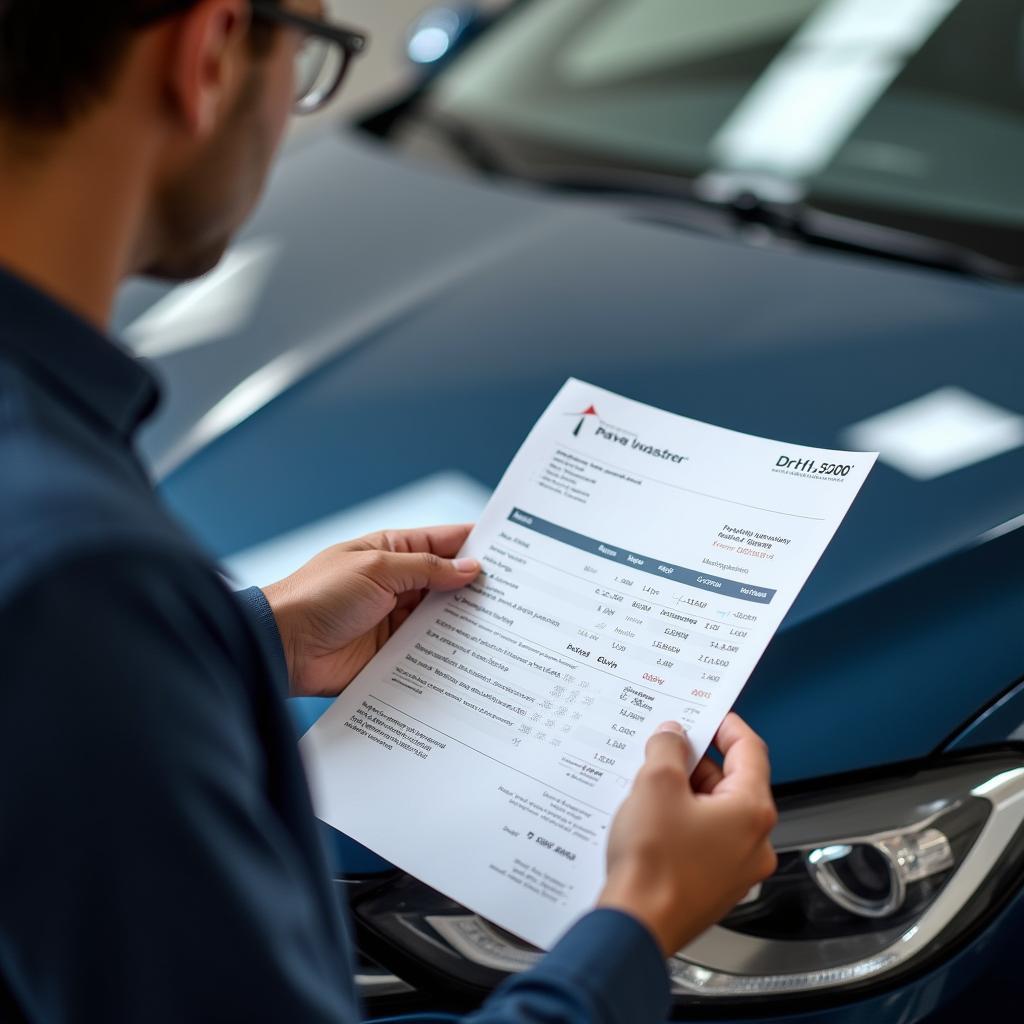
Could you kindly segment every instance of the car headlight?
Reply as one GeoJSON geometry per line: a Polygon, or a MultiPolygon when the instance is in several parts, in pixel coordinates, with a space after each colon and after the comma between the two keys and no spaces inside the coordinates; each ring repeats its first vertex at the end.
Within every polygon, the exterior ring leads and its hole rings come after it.
{"type": "MultiPolygon", "coordinates": [[[[956,942],[1015,891],[1024,855],[1024,759],[1016,751],[905,766],[859,778],[826,779],[809,789],[786,788],[778,794],[779,822],[772,839],[779,857],[778,870],[722,920],[669,961],[674,990],[679,1001],[729,1001],[845,989],[890,977],[948,954],[956,942]]],[[[401,949],[414,973],[426,967],[478,987],[495,983],[497,975],[526,969],[541,955],[517,939],[408,878],[384,888],[355,910],[360,920],[384,941],[380,948],[401,949]]]]}

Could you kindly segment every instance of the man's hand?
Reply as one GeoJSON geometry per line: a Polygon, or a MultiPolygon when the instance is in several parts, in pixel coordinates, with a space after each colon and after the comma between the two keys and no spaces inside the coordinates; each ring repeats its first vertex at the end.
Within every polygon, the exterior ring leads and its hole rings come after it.
{"type": "Polygon", "coordinates": [[[725,757],[722,769],[706,757],[688,778],[692,752],[680,725],[666,722],[648,742],[646,760],[612,825],[608,848],[608,877],[598,905],[624,910],[649,927],[667,957],[673,954],[732,909],[752,886],[774,872],[777,861],[768,837],[778,819],[768,782],[770,771],[766,745],[735,713],[728,714],[716,736],[716,746],[725,757]]]}
{"type": "Polygon", "coordinates": [[[473,559],[454,559],[470,532],[470,524],[399,531],[384,531],[328,548],[290,576],[263,589],[281,632],[293,696],[335,696],[347,685],[409,615],[428,589],[446,591],[461,588],[476,578],[482,567],[473,559]]]}

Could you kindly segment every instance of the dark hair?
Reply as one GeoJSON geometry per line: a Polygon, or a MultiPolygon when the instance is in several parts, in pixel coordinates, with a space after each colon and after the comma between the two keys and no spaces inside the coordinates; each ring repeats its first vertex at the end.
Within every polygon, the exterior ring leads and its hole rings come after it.
{"type": "MultiPolygon", "coordinates": [[[[0,118],[21,127],[42,129],[63,127],[103,95],[115,78],[133,34],[149,24],[192,7],[198,0],[23,0],[0,0],[0,118]]],[[[252,33],[254,47],[261,52],[267,45],[270,26],[255,22],[252,33]]]]}

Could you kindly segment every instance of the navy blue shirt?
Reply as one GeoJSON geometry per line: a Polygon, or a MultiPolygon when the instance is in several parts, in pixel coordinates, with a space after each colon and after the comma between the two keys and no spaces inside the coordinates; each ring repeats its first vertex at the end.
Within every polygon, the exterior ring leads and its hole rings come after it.
{"type": "MultiPolygon", "coordinates": [[[[159,502],[133,450],[133,434],[157,403],[157,386],[148,371],[98,331],[35,289],[0,270],[0,908],[0,1020],[43,1022],[266,1022],[351,1024],[360,1019],[347,923],[334,898],[286,705],[286,666],[272,613],[259,589],[234,596],[209,560],[159,502]]],[[[668,1004],[666,969],[651,935],[628,915],[600,910],[581,920],[537,968],[511,980],[471,1019],[481,1024],[543,1022],[639,1024],[664,1018],[668,1004]]]]}

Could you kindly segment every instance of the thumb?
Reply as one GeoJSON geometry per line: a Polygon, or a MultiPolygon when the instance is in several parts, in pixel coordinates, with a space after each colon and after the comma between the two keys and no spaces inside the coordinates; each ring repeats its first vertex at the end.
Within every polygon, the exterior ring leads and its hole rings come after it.
{"type": "Polygon", "coordinates": [[[688,780],[694,761],[693,749],[682,726],[677,722],[670,722],[661,724],[647,742],[644,769],[655,774],[681,774],[684,780],[688,780]]]}
{"type": "Polygon", "coordinates": [[[375,552],[365,574],[381,587],[396,595],[410,591],[426,589],[447,591],[463,587],[477,577],[481,570],[481,564],[473,558],[446,559],[432,553],[411,553],[375,552]]]}

